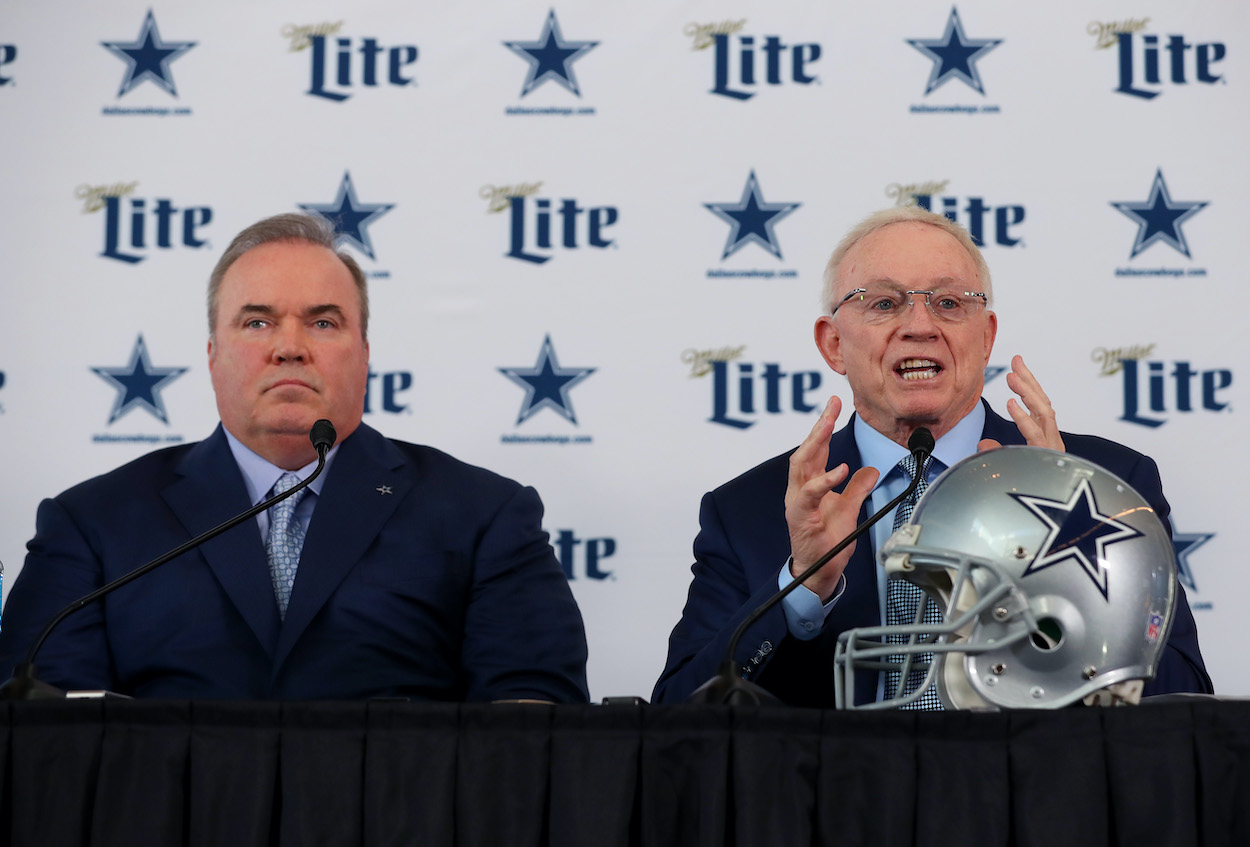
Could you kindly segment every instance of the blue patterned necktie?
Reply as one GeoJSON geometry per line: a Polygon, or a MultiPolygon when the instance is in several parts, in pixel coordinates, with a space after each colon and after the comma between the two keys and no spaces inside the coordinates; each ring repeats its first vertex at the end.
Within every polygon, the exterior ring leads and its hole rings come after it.
{"type": "MultiPolygon", "coordinates": [[[[269,509],[270,528],[266,546],[266,550],[280,617],[284,618],[287,610],[305,536],[305,529],[294,517],[295,510],[308,490],[304,489],[269,509]]],[[[271,491],[273,496],[286,492],[301,481],[294,473],[283,474],[271,491]]]]}
{"type": "MultiPolygon", "coordinates": [[[[914,623],[917,610],[924,603],[923,623],[942,623],[942,613],[922,590],[906,579],[897,577],[887,580],[886,621],[888,626],[910,625],[914,623]]],[[[926,669],[916,670],[914,664],[900,693],[898,689],[900,673],[886,672],[885,699],[912,694],[924,680],[926,669]]],[[[925,476],[931,460],[927,457],[919,483],[912,495],[900,504],[896,512],[893,529],[897,530],[910,519],[916,503],[927,488],[925,476]]],[[[929,687],[917,700],[899,708],[918,710],[942,710],[942,706],[934,685],[929,687]]],[[[914,455],[910,454],[898,463],[906,479],[914,478],[916,463],[914,455]]],[[[933,653],[924,653],[913,656],[913,662],[926,665],[933,660],[933,653]]],[[[905,643],[906,639],[900,636],[889,636],[886,643],[905,643]]],[[[903,661],[902,654],[889,657],[891,661],[903,661]]]]}

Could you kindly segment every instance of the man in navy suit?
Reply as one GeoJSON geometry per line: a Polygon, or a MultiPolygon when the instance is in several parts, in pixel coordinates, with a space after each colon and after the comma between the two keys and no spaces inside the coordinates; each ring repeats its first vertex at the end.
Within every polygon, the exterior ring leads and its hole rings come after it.
{"type": "MultiPolygon", "coordinates": [[[[926,426],[935,438],[934,463],[943,469],[982,448],[1025,443],[1073,453],[1095,462],[1130,483],[1151,504],[1170,531],[1169,511],[1154,461],[1113,441],[1059,431],[1049,399],[1018,355],[1006,383],[1020,397],[1007,402],[1011,422],[994,413],[981,398],[984,375],[997,330],[988,267],[968,233],[946,218],[915,206],[877,212],[851,231],[836,248],[826,268],[822,302],[827,312],[815,322],[815,342],[829,365],[849,381],[855,412],[847,426],[835,432],[842,400],[832,397],[809,435],[797,449],[770,460],[704,496],[688,603],[670,638],[668,662],[652,696],[655,702],[679,702],[716,675],[735,629],[755,609],[907,486],[897,465],[914,430],[926,426]]],[[[791,705],[833,706],[832,665],[838,634],[851,628],[880,625],[887,593],[873,554],[889,535],[889,516],[746,630],[733,659],[745,677],[791,705]]],[[[1213,691],[1199,649],[1193,617],[1180,586],[1171,633],[1156,677],[1146,685],[1145,694],[1213,691]]],[[[855,682],[857,704],[880,699],[881,673],[857,672],[855,682]]]]}
{"type": "Polygon", "coordinates": [[[361,422],[368,374],[368,303],[364,275],[349,254],[335,252],[334,229],[318,218],[281,214],[242,231],[210,276],[208,362],[222,424],[203,442],[157,451],[42,503],[28,556],[4,611],[0,667],[9,672],[57,609],[269,497],[271,487],[288,471],[304,480],[317,465],[308,430],[317,419],[330,419],[339,434],[324,473],[307,488],[291,520],[276,517],[277,506],[172,561],[64,620],[36,659],[40,679],[64,689],[103,689],[143,697],[306,699],[393,697],[455,701],[514,700],[586,702],[586,644],[582,618],[541,525],[542,505],[535,491],[427,447],[387,439],[361,422]],[[275,520],[304,537],[292,558],[294,583],[274,575],[265,548],[275,520]]]}

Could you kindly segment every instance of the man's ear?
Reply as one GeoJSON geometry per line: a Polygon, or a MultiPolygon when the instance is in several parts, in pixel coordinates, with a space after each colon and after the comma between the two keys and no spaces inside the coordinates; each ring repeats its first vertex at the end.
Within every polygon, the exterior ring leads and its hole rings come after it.
{"type": "Polygon", "coordinates": [[[814,328],[814,333],[816,344],[824,359],[835,372],[845,375],[846,369],[841,350],[840,332],[833,318],[827,315],[823,315],[817,319],[814,328]]]}

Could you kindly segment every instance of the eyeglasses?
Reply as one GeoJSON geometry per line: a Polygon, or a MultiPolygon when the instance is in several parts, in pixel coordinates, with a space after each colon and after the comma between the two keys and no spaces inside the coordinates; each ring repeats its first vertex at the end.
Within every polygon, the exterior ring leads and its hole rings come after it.
{"type": "Polygon", "coordinates": [[[915,295],[924,295],[924,304],[935,319],[949,323],[961,323],[978,315],[987,308],[987,295],[983,292],[974,292],[911,290],[905,291],[884,287],[856,288],[849,292],[830,313],[831,318],[843,307],[857,319],[869,324],[883,324],[901,318],[905,306],[913,306],[915,295]]]}

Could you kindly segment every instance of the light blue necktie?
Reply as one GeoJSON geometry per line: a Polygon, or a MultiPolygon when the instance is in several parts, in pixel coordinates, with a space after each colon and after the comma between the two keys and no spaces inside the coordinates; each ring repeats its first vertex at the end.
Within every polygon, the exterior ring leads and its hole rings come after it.
{"type": "MultiPolygon", "coordinates": [[[[919,587],[899,576],[887,580],[886,621],[888,626],[910,625],[914,623],[917,609],[924,603],[923,623],[942,623],[942,613],[919,587]]],[[[900,693],[898,689],[900,673],[886,672],[885,699],[912,694],[924,679],[927,670],[916,670],[914,664],[900,693]]],[[[930,464],[927,457],[917,488],[911,496],[898,506],[894,521],[894,530],[900,528],[910,519],[916,503],[928,487],[925,475],[930,464]]],[[[934,682],[917,700],[900,708],[905,709],[938,710],[943,709],[934,682]]],[[[914,478],[916,463],[914,455],[910,454],[898,463],[906,479],[914,478]]],[[[933,653],[924,653],[913,656],[913,661],[927,664],[933,661],[933,653]]],[[[905,638],[890,636],[886,643],[905,643],[905,638]]],[[[902,661],[902,655],[895,655],[890,660],[902,661]]]]}
{"type": "MultiPolygon", "coordinates": [[[[266,550],[280,617],[285,618],[306,533],[303,527],[294,517],[295,510],[308,490],[304,489],[269,509],[269,534],[266,544],[266,550]]],[[[301,481],[294,473],[283,474],[271,491],[273,496],[286,492],[301,481]]]]}

